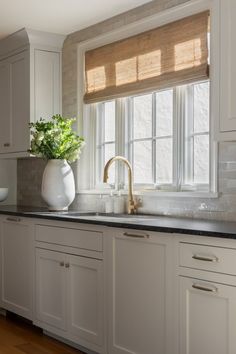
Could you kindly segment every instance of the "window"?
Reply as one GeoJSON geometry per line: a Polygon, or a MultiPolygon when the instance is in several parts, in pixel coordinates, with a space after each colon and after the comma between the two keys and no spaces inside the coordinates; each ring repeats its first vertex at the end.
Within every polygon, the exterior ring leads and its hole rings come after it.
{"type": "MultiPolygon", "coordinates": [[[[97,164],[97,184],[102,183],[102,170],[107,160],[116,154],[125,155],[131,162],[134,173],[134,182],[136,186],[151,188],[173,190],[177,191],[186,190],[209,190],[210,155],[209,150],[209,80],[199,83],[191,84],[154,92],[147,94],[124,98],[96,104],[97,138],[96,160],[97,164]]],[[[124,172],[120,165],[117,173],[117,180],[121,185],[124,180],[124,172]]],[[[115,178],[115,165],[108,181],[114,184],[115,178]]]]}
{"type": "MultiPolygon", "coordinates": [[[[130,37],[125,38],[126,33],[114,34],[106,39],[102,38],[81,45],[80,58],[83,65],[79,65],[79,79],[80,87],[84,87],[83,106],[81,104],[79,111],[84,113],[85,138],[87,143],[86,163],[85,182],[81,184],[84,189],[99,189],[103,179],[103,168],[108,159],[116,155],[125,156],[131,163],[133,168],[135,189],[142,189],[176,191],[215,191],[216,184],[214,172],[215,150],[211,147],[209,102],[210,90],[209,72],[210,12],[202,0],[203,13],[187,12],[180,21],[181,10],[175,7],[172,22],[154,28],[158,20],[142,32],[138,24],[132,29],[130,37]]],[[[121,189],[127,182],[127,172],[123,163],[112,164],[108,181],[121,189]]],[[[211,76],[214,85],[214,69],[211,76]]],[[[212,99],[214,103],[216,99],[213,91],[212,99]]]]}

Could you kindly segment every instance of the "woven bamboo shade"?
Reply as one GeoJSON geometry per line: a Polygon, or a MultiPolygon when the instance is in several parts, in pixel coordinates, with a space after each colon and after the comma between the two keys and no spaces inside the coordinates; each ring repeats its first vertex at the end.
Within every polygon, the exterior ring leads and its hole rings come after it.
{"type": "Polygon", "coordinates": [[[84,103],[91,103],[135,94],[163,88],[172,87],[205,79],[208,77],[208,50],[207,39],[209,10],[201,13],[185,18],[129,38],[112,43],[86,52],[85,55],[85,73],[86,83],[84,99],[84,103]]]}

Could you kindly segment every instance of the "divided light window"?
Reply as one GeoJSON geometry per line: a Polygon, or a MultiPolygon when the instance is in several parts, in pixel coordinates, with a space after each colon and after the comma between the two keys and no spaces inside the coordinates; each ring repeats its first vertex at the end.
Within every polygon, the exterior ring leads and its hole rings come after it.
{"type": "MultiPolygon", "coordinates": [[[[96,104],[97,110],[97,132],[98,142],[96,151],[97,171],[97,184],[101,183],[103,167],[107,160],[117,154],[126,156],[132,164],[134,173],[134,182],[136,186],[172,190],[208,190],[209,186],[210,155],[209,146],[209,80],[204,82],[187,85],[136,96],[96,104]]],[[[111,167],[110,183],[115,183],[115,166],[111,167]]],[[[117,180],[122,184],[123,175],[117,171],[117,180]]]]}
{"type": "MultiPolygon", "coordinates": [[[[95,185],[102,183],[102,174],[104,166],[108,159],[116,155],[126,156],[132,164],[134,173],[134,182],[136,186],[177,191],[186,190],[210,190],[210,170],[209,93],[210,89],[209,74],[209,10],[122,40],[85,52],[85,89],[84,102],[94,108],[96,113],[96,162],[94,166],[94,175],[95,185]]],[[[121,187],[127,178],[122,164],[112,165],[109,182],[117,181],[121,187]]]]}

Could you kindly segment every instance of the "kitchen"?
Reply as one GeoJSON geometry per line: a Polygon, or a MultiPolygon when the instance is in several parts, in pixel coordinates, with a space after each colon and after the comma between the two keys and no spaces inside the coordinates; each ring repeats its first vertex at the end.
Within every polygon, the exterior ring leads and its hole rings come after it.
{"type": "MultiPolygon", "coordinates": [[[[43,340],[48,336],[67,344],[61,351],[109,354],[135,353],[140,354],[236,354],[236,300],[235,242],[236,188],[236,140],[235,69],[236,44],[234,40],[236,5],[233,0],[194,0],[116,1],[112,4],[105,0],[103,10],[97,1],[90,2],[80,11],[79,5],[72,1],[71,10],[58,6],[58,18],[40,3],[29,8],[34,21],[21,8],[20,15],[4,2],[5,21],[0,29],[0,122],[0,192],[5,193],[0,203],[1,247],[0,307],[7,320],[14,314],[43,330],[45,336],[39,344],[44,353],[43,340]],[[60,151],[53,154],[64,121],[63,117],[72,118],[73,132],[68,131],[67,137],[79,156],[78,162],[67,163],[65,176],[62,180],[59,174],[50,175],[48,167],[54,161],[75,161],[60,151]],[[37,123],[41,117],[46,119],[45,125],[37,123]],[[50,155],[43,147],[50,145],[50,155]],[[51,132],[46,144],[47,128],[51,132]]],[[[36,347],[24,348],[23,342],[21,348],[0,348],[4,352],[37,353],[36,347]]]]}

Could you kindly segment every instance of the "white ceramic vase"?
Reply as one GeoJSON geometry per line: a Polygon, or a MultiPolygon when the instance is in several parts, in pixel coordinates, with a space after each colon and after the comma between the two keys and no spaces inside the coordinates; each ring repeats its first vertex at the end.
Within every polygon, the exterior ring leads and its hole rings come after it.
{"type": "Polygon", "coordinates": [[[66,160],[54,159],[48,161],[43,174],[42,183],[41,193],[44,200],[47,204],[50,211],[57,211],[68,210],[69,205],[72,203],[75,197],[75,185],[73,172],[70,166],[66,160]]]}

